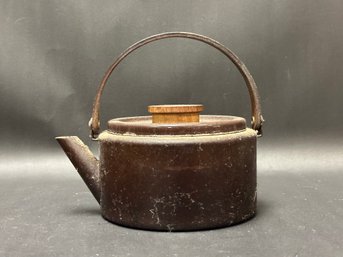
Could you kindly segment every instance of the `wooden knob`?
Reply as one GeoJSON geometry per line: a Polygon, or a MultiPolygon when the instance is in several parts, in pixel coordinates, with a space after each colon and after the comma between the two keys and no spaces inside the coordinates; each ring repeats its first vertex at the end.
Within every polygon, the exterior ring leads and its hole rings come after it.
{"type": "Polygon", "coordinates": [[[199,113],[204,109],[203,105],[199,104],[191,104],[187,105],[152,105],[148,106],[148,110],[152,115],[152,123],[180,123],[195,122],[199,122],[199,113]]]}

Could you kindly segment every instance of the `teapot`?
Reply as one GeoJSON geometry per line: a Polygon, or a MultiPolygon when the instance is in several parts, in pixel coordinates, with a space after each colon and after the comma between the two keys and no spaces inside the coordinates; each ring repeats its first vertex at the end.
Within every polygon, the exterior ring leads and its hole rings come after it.
{"type": "Polygon", "coordinates": [[[151,36],[137,42],[125,50],[108,69],[99,87],[94,101],[92,115],[89,123],[92,139],[100,142],[100,159],[96,158],[85,144],[76,136],[55,137],[101,207],[101,214],[107,220],[116,224],[134,228],[165,231],[184,231],[206,229],[228,226],[246,221],[256,214],[256,140],[262,133],[262,124],[263,120],[257,88],[253,78],[246,67],[233,52],[218,42],[206,36],[187,32],[169,32],[151,36]],[[169,38],[184,38],[200,41],[217,49],[231,60],[244,78],[250,96],[252,116],[252,128],[248,128],[244,118],[234,116],[214,115],[199,115],[204,107],[200,104],[170,105],[152,105],[147,108],[151,116],[144,116],[117,118],[108,121],[108,129],[100,133],[99,111],[102,92],[111,74],[124,58],[137,49],[151,42],[169,38]]]}

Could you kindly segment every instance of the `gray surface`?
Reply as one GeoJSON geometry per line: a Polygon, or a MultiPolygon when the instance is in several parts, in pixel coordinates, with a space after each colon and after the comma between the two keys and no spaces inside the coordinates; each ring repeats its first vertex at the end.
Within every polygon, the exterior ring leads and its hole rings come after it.
{"type": "Polygon", "coordinates": [[[0,256],[216,256],[249,256],[320,257],[324,256],[341,257],[343,252],[343,193],[342,189],[343,179],[343,150],[340,143],[326,145],[321,142],[321,148],[316,148],[310,143],[299,150],[289,148],[296,140],[283,144],[279,141],[272,151],[260,143],[258,158],[258,213],[255,218],[245,223],[232,227],[214,230],[195,232],[153,232],[131,229],[114,225],[102,219],[98,205],[63,153],[53,155],[44,153],[39,157],[22,156],[20,163],[10,158],[5,166],[3,161],[0,175],[6,178],[0,180],[0,256]]]}

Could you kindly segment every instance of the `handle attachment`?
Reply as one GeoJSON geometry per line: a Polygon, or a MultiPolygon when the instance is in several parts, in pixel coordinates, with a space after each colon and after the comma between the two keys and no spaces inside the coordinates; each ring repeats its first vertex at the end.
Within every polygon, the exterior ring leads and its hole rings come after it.
{"type": "Polygon", "coordinates": [[[89,122],[91,133],[91,138],[96,140],[100,132],[99,112],[101,96],[105,86],[109,78],[113,71],[119,64],[123,60],[131,53],[137,49],[151,42],[168,38],[187,38],[203,42],[217,49],[230,59],[240,72],[244,79],[250,95],[252,118],[252,128],[257,131],[258,136],[262,136],[262,126],[263,120],[257,87],[253,78],[246,67],[234,53],[223,45],[216,41],[208,37],[198,34],[186,32],[165,32],[167,33],[156,34],[141,40],[132,45],[122,52],[112,65],[108,69],[103,78],[99,86],[94,100],[93,107],[92,116],[89,122]]]}

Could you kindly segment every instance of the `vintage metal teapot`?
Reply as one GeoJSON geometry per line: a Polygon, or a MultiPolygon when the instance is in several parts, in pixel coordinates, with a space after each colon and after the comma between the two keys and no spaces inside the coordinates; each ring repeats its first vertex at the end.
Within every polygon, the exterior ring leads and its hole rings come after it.
{"type": "Polygon", "coordinates": [[[109,68],[100,84],[94,103],[92,117],[90,121],[91,137],[100,142],[100,160],[96,159],[89,149],[75,136],[56,138],[94,196],[101,206],[102,217],[111,222],[135,228],[173,231],[206,229],[227,226],[247,220],[255,215],[256,207],[256,138],[260,135],[263,120],[256,86],[252,77],[246,67],[233,52],[213,39],[197,34],[185,32],[169,32],[148,37],[127,48],[109,68]],[[152,105],[148,109],[152,116],[118,118],[108,121],[108,129],[99,134],[100,129],[99,114],[100,98],[107,81],[113,71],[124,58],[137,49],[151,42],[172,37],[179,37],[201,41],[219,50],[233,62],[245,80],[250,95],[252,114],[252,129],[246,127],[245,119],[233,116],[199,115],[203,105],[152,105]]]}

